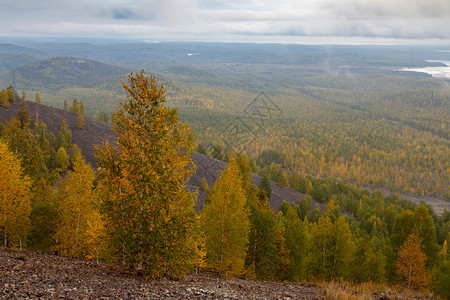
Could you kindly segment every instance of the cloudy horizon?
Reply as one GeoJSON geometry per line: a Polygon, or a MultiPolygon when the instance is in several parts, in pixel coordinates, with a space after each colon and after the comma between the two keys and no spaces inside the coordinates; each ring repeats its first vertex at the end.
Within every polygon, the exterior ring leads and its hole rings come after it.
{"type": "Polygon", "coordinates": [[[267,42],[277,41],[282,42],[321,41],[346,40],[350,42],[367,41],[380,42],[394,40],[450,42],[450,1],[444,0],[283,0],[227,0],[167,0],[163,1],[151,0],[68,0],[64,1],[52,0],[3,0],[0,15],[0,37],[55,37],[139,39],[152,41],[163,40],[230,41],[267,42]]]}

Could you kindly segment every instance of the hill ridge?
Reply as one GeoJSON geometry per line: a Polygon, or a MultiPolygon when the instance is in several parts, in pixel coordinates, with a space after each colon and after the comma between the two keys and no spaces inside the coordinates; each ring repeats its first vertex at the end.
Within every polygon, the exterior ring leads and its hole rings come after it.
{"type": "Polygon", "coordinates": [[[106,64],[96,61],[78,58],[71,56],[59,56],[36,61],[12,70],[0,76],[0,85],[7,86],[11,84],[17,89],[36,90],[40,90],[44,85],[47,89],[56,91],[66,87],[72,87],[74,84],[80,87],[88,87],[97,82],[100,82],[109,78],[130,73],[129,69],[106,64]]]}

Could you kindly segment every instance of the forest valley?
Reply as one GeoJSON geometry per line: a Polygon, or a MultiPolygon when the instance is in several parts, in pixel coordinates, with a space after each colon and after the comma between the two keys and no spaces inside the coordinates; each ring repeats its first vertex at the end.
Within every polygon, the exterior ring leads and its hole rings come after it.
{"type": "MultiPolygon", "coordinates": [[[[296,169],[287,170],[275,163],[283,153],[266,151],[257,159],[248,157],[245,152],[227,152],[216,149],[216,155],[227,160],[227,166],[211,188],[204,180],[201,190],[207,194],[203,211],[193,210],[197,195],[187,189],[186,182],[196,169],[190,156],[197,150],[192,129],[179,120],[177,108],[165,105],[165,90],[156,79],[142,72],[131,74],[126,85],[127,99],[120,102],[112,120],[117,139],[114,143],[106,142],[96,148],[97,170],[87,163],[78,146],[72,143],[72,134],[66,122],[62,123],[58,135],[48,132],[45,124],[34,119],[28,110],[27,101],[22,101],[18,116],[0,127],[0,231],[4,247],[59,254],[116,263],[124,268],[133,268],[149,279],[182,277],[191,272],[210,269],[225,278],[242,277],[261,280],[302,282],[307,281],[343,281],[356,284],[363,283],[396,285],[423,294],[431,293],[442,298],[450,298],[450,255],[447,243],[450,239],[450,211],[437,216],[428,205],[409,202],[396,195],[385,196],[381,191],[373,193],[336,178],[307,175],[301,168],[307,168],[307,154],[296,169]],[[307,195],[298,203],[284,203],[275,213],[268,204],[272,193],[269,180],[275,180],[307,195]],[[258,187],[251,183],[252,171],[264,176],[258,187]],[[327,205],[325,211],[311,205],[312,198],[327,205]]],[[[19,99],[14,87],[10,86],[0,92],[0,112],[19,99]]],[[[74,101],[71,107],[66,103],[65,109],[77,114],[77,127],[82,130],[85,122],[84,102],[74,101]]],[[[431,126],[429,130],[440,130],[439,124],[420,123],[416,126],[431,126]]],[[[431,182],[439,175],[429,173],[422,178],[431,182]]],[[[443,184],[436,179],[441,185],[432,191],[442,194],[443,184]]],[[[338,137],[324,136],[330,144],[338,137]]],[[[308,91],[312,98],[317,91],[312,89],[308,91]]],[[[439,167],[433,172],[449,172],[439,167]]],[[[435,94],[433,99],[440,99],[443,95],[435,94]]],[[[378,153],[369,154],[375,160],[378,153]]],[[[34,101],[41,102],[37,93],[34,101]]],[[[291,161],[299,160],[292,155],[291,161]]],[[[439,134],[448,134],[442,129],[439,134]]]]}

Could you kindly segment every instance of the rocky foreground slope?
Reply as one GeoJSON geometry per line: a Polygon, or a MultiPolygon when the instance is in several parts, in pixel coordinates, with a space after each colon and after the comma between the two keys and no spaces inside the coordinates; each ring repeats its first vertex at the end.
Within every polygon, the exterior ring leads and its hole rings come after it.
{"type": "Polygon", "coordinates": [[[267,282],[240,279],[224,280],[210,273],[202,273],[189,275],[184,279],[176,281],[164,279],[155,281],[148,281],[130,271],[125,271],[105,264],[87,260],[28,252],[7,250],[2,249],[0,253],[0,299],[129,299],[255,299],[323,299],[321,289],[315,285],[267,282]]]}
{"type": "Polygon", "coordinates": [[[47,255],[30,252],[0,248],[0,299],[120,299],[124,300],[139,299],[227,299],[231,300],[244,299],[376,299],[402,299],[431,300],[436,299],[428,296],[414,296],[405,291],[399,293],[391,290],[380,292],[363,292],[350,289],[346,285],[340,286],[336,283],[322,287],[312,284],[302,284],[236,279],[227,280],[219,278],[213,273],[202,272],[198,274],[191,274],[180,280],[172,280],[166,279],[149,281],[132,270],[123,270],[114,266],[89,260],[53,255],[47,255]]]}

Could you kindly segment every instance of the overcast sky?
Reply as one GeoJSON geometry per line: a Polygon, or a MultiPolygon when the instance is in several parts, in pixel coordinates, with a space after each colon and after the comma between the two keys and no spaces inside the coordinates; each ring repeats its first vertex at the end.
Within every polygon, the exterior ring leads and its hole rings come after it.
{"type": "Polygon", "coordinates": [[[309,39],[328,40],[336,37],[350,41],[365,40],[400,39],[450,41],[450,0],[213,0],[209,1],[197,0],[0,0],[0,36],[22,36],[134,38],[153,41],[158,40],[252,41],[269,42],[275,41],[298,42],[309,39]]]}

